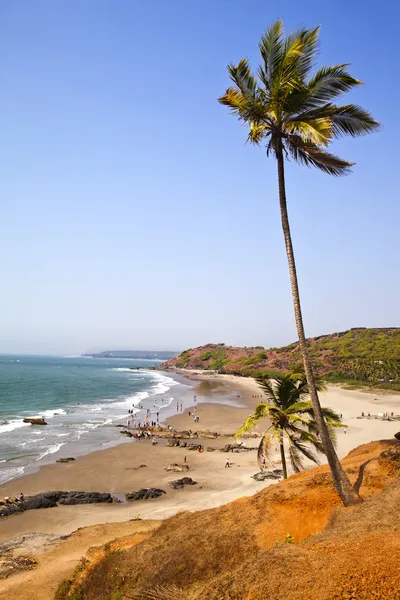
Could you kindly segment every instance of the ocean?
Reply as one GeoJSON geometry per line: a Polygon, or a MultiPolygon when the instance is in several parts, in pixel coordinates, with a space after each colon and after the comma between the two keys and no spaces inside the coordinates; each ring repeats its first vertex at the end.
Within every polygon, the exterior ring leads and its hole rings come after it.
{"type": "Polygon", "coordinates": [[[160,363],[156,361],[65,357],[27,356],[2,356],[0,358],[0,484],[34,470],[45,464],[52,463],[59,457],[77,456],[125,442],[116,425],[120,423],[127,424],[128,419],[143,423],[148,409],[150,420],[156,420],[156,412],[160,411],[160,420],[177,412],[173,390],[180,387],[178,382],[163,373],[145,369],[160,363]],[[22,423],[25,417],[44,417],[48,426],[38,426],[22,423]],[[131,408],[134,412],[133,417],[127,413],[131,408]]]}

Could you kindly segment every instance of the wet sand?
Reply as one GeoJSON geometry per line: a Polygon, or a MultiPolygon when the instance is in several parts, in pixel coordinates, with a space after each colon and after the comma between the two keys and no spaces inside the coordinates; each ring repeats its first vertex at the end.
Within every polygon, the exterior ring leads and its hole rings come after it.
{"type": "MultiPolygon", "coordinates": [[[[225,468],[227,454],[219,451],[199,453],[182,448],[168,447],[164,439],[154,446],[149,441],[133,441],[105,450],[91,453],[67,464],[55,464],[42,467],[40,471],[11,481],[0,487],[0,497],[17,495],[22,491],[27,495],[55,489],[111,492],[120,495],[145,487],[157,487],[165,490],[166,494],[156,499],[119,504],[66,506],[36,511],[30,511],[1,520],[0,541],[26,532],[37,531],[65,534],[83,526],[101,523],[126,521],[137,516],[148,519],[163,519],[182,510],[195,510],[217,506],[243,496],[253,494],[272,482],[256,482],[250,477],[259,470],[256,458],[257,438],[245,442],[254,449],[246,453],[228,454],[233,463],[230,469],[225,468]],[[199,483],[180,490],[173,490],[167,486],[169,482],[184,475],[165,471],[170,463],[183,464],[185,455],[190,469],[186,474],[199,483]],[[147,466],[134,471],[141,463],[147,466]]],[[[221,447],[233,441],[233,437],[222,437],[234,433],[261,399],[253,396],[261,394],[255,381],[243,378],[203,374],[193,390],[188,387],[188,394],[197,395],[197,413],[201,420],[196,424],[186,411],[167,420],[173,429],[195,431],[208,429],[223,434],[218,439],[198,439],[203,446],[221,447]],[[233,406],[225,402],[238,404],[233,406]]],[[[385,395],[376,399],[369,394],[330,387],[327,393],[321,394],[321,403],[343,414],[346,430],[338,430],[338,453],[341,458],[358,445],[374,440],[390,438],[400,429],[400,423],[365,418],[358,419],[362,412],[376,414],[380,411],[400,413],[400,396],[385,395]]]]}

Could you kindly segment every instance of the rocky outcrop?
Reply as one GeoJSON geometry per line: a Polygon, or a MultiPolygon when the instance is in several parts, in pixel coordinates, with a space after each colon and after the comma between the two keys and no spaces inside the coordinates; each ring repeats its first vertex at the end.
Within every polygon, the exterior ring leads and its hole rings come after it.
{"type": "Polygon", "coordinates": [[[134,434],[132,432],[125,430],[120,431],[120,433],[124,435],[125,435],[130,438],[132,438],[134,434]]]}
{"type": "Polygon", "coordinates": [[[126,500],[145,500],[159,497],[166,493],[164,490],[157,488],[141,488],[143,489],[126,494],[126,500]]]}
{"type": "Polygon", "coordinates": [[[90,492],[69,492],[65,497],[61,497],[58,504],[69,505],[81,504],[104,503],[112,503],[113,501],[112,495],[108,493],[90,492]]]}
{"type": "Polygon", "coordinates": [[[272,471],[262,471],[251,476],[254,480],[258,481],[271,480],[277,480],[281,478],[282,476],[282,470],[276,470],[272,471]]]}
{"type": "Polygon", "coordinates": [[[44,418],[24,418],[23,421],[25,423],[29,423],[33,425],[47,425],[47,423],[44,418]]]}
{"type": "Polygon", "coordinates": [[[180,465],[176,463],[172,463],[164,470],[171,472],[184,472],[189,471],[189,466],[186,464],[180,465]]]}
{"type": "Polygon", "coordinates": [[[60,458],[55,462],[60,463],[66,463],[71,462],[76,460],[75,458],[71,457],[67,457],[65,458],[60,458]]]}
{"type": "Polygon", "coordinates": [[[36,560],[30,557],[26,556],[0,556],[0,580],[20,572],[34,569],[37,564],[36,560]]]}
{"type": "Polygon", "coordinates": [[[195,485],[198,483],[189,477],[183,477],[183,478],[169,482],[168,486],[174,489],[183,489],[185,485],[195,485]]]}
{"type": "Polygon", "coordinates": [[[0,517],[8,516],[28,510],[32,510],[55,507],[59,504],[69,505],[78,504],[107,503],[114,502],[110,493],[88,492],[83,492],[51,491],[29,497],[21,502],[15,502],[11,504],[3,504],[0,508],[0,517]]]}
{"type": "Polygon", "coordinates": [[[237,453],[240,452],[246,452],[256,448],[250,448],[246,446],[242,445],[232,444],[226,444],[222,449],[221,447],[221,452],[233,452],[237,453]]]}

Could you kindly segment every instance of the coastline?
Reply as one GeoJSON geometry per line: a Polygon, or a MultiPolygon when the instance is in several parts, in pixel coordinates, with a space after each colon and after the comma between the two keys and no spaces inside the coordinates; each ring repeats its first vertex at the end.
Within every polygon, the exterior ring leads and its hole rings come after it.
{"type": "MultiPolygon", "coordinates": [[[[60,505],[53,508],[29,511],[1,519],[0,543],[9,540],[22,540],[21,554],[33,555],[39,564],[36,570],[18,573],[5,580],[0,600],[25,597],[29,600],[51,600],[59,583],[72,575],[88,548],[111,542],[117,537],[136,536],[139,541],[160,525],[164,519],[183,511],[197,511],[220,506],[251,495],[277,482],[269,480],[258,482],[250,477],[259,471],[256,454],[259,439],[246,439],[246,444],[255,449],[237,454],[228,454],[218,451],[200,453],[183,448],[166,446],[166,440],[160,440],[156,447],[147,441],[120,444],[112,448],[89,453],[71,463],[46,465],[37,472],[11,481],[0,487],[0,497],[21,492],[30,494],[59,489],[121,493],[147,487],[159,487],[167,492],[162,497],[145,501],[133,501],[120,504],[60,505]],[[198,484],[179,490],[171,489],[167,483],[184,475],[193,478],[198,484]],[[183,464],[186,455],[190,471],[186,473],[173,473],[165,470],[170,463],[183,464]],[[29,543],[31,533],[38,535],[37,542],[41,548],[31,551],[29,543]],[[233,465],[226,470],[225,462],[228,455],[233,465]],[[46,545],[46,537],[57,538],[46,545]],[[137,469],[142,463],[148,466],[137,469]]],[[[219,431],[220,438],[198,440],[205,446],[221,447],[233,440],[229,435],[237,429],[259,401],[260,390],[254,380],[214,374],[189,374],[194,387],[186,387],[187,402],[193,404],[193,394],[197,396],[197,412],[201,421],[196,425],[187,410],[183,413],[169,417],[168,422],[174,429],[219,431]]],[[[375,400],[371,395],[331,387],[321,397],[321,403],[342,412],[348,426],[346,435],[341,429],[338,433],[338,454],[342,458],[355,447],[372,440],[391,438],[400,428],[400,423],[384,421],[372,418],[358,419],[362,412],[375,414],[379,411],[400,412],[400,396],[379,397],[375,400]]]]}
{"type": "MultiPolygon", "coordinates": [[[[257,482],[250,476],[259,471],[256,457],[257,439],[246,439],[246,444],[254,449],[238,454],[228,454],[233,464],[230,469],[225,469],[226,454],[218,449],[233,441],[231,437],[260,400],[260,391],[255,380],[226,375],[195,373],[189,373],[193,387],[186,387],[186,407],[193,406],[193,394],[197,395],[197,413],[201,420],[196,424],[188,414],[188,408],[183,412],[167,418],[166,423],[176,430],[208,430],[220,433],[218,439],[199,439],[200,444],[217,448],[214,452],[197,452],[178,447],[168,447],[166,439],[159,439],[156,446],[145,440],[140,442],[129,440],[108,449],[91,452],[70,463],[45,465],[36,472],[19,477],[0,486],[0,497],[16,495],[22,490],[26,496],[54,489],[108,492],[121,498],[124,494],[145,487],[163,488],[167,493],[160,498],[144,501],[132,501],[119,504],[62,506],[41,511],[29,511],[2,519],[0,541],[31,531],[67,534],[80,527],[101,523],[126,521],[138,517],[148,519],[163,519],[183,510],[196,510],[218,506],[243,496],[251,495],[267,486],[276,483],[271,481],[257,482]],[[190,469],[186,474],[197,481],[197,485],[187,486],[182,490],[174,490],[168,487],[169,482],[183,475],[165,471],[170,463],[183,464],[185,455],[190,469]],[[147,467],[136,469],[143,464],[147,467]]],[[[375,414],[382,411],[400,413],[400,397],[396,396],[373,397],[369,394],[330,387],[326,393],[321,394],[321,403],[341,413],[348,428],[338,431],[338,454],[341,459],[355,447],[374,440],[390,438],[400,429],[400,422],[368,418],[360,419],[361,412],[375,414]]],[[[320,463],[326,462],[321,454],[320,463]]]]}

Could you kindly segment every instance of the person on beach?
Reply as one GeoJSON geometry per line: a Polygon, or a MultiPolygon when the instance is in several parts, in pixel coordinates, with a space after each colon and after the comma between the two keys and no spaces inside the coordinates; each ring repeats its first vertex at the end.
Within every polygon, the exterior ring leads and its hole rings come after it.
{"type": "Polygon", "coordinates": [[[19,497],[18,500],[19,502],[23,502],[25,498],[23,493],[21,492],[19,497]]]}
{"type": "Polygon", "coordinates": [[[229,458],[226,459],[225,468],[230,468],[230,462],[229,458]]]}
{"type": "Polygon", "coordinates": [[[184,461],[185,465],[187,461],[187,457],[185,456],[184,456],[184,461]]]}
{"type": "Polygon", "coordinates": [[[266,460],[264,456],[263,461],[263,467],[262,465],[263,471],[266,467],[266,460]]]}

